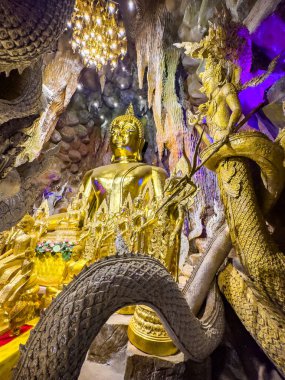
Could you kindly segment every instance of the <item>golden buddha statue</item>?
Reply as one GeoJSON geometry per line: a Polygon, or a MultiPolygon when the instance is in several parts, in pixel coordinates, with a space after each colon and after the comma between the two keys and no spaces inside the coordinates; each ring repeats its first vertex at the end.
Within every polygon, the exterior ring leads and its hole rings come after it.
{"type": "MultiPolygon", "coordinates": [[[[112,122],[110,128],[110,141],[112,153],[112,164],[93,169],[86,174],[79,192],[82,196],[81,213],[81,224],[85,227],[84,243],[85,247],[83,256],[85,260],[91,263],[103,257],[116,253],[116,238],[118,234],[122,237],[130,252],[136,253],[141,252],[150,255],[159,259],[176,279],[178,271],[178,257],[180,246],[180,236],[184,215],[177,201],[166,207],[162,207],[167,197],[170,188],[167,173],[161,168],[142,163],[142,151],[144,144],[144,134],[142,122],[135,117],[132,104],[124,115],[118,116],[112,122]]],[[[145,306],[137,306],[129,328],[129,338],[134,345],[145,352],[162,356],[174,354],[177,350],[165,331],[155,312],[145,306]]],[[[131,308],[125,308],[119,312],[129,313],[131,308]]]]}
{"type": "Polygon", "coordinates": [[[128,223],[124,223],[130,210],[141,197],[143,202],[149,201],[151,196],[153,201],[157,201],[162,198],[164,184],[168,174],[161,168],[142,163],[142,151],[144,144],[144,135],[142,123],[134,115],[132,106],[130,106],[126,114],[115,118],[111,124],[110,129],[110,142],[113,155],[111,164],[93,169],[86,174],[83,183],[84,188],[83,193],[83,209],[86,210],[85,221],[90,221],[92,225],[91,230],[96,231],[97,238],[95,244],[96,249],[94,253],[94,244],[90,244],[91,252],[88,248],[85,254],[91,261],[115,253],[115,239],[118,227],[121,232],[125,235],[128,228],[128,223]],[[126,228],[126,231],[121,231],[122,228],[126,228]]]}

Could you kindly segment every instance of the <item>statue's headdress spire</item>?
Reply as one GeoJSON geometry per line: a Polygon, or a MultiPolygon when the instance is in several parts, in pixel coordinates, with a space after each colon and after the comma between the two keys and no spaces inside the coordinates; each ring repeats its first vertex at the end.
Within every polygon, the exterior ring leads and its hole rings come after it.
{"type": "Polygon", "coordinates": [[[133,105],[131,102],[127,109],[125,115],[128,115],[135,116],[134,111],[133,105]]]}

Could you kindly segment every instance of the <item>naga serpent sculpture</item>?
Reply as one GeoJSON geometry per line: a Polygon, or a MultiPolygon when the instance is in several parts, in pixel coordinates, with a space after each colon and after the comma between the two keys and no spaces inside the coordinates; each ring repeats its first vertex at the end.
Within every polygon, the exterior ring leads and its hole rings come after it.
{"type": "MultiPolygon", "coordinates": [[[[237,132],[240,127],[247,121],[250,115],[241,121],[242,109],[238,94],[243,89],[258,85],[274,70],[278,57],[273,60],[265,73],[241,85],[240,77],[241,69],[238,60],[246,44],[239,33],[240,26],[232,22],[225,16],[215,26],[210,26],[208,35],[198,43],[184,42],[175,46],[185,48],[186,55],[204,60],[204,69],[199,75],[202,82],[202,91],[206,94],[208,101],[200,105],[197,114],[190,113],[189,121],[201,132],[208,147],[201,154],[203,162],[208,169],[216,172],[222,200],[224,206],[230,237],[238,258],[219,272],[218,285],[247,329],[268,356],[283,374],[285,374],[285,317],[284,313],[285,289],[285,258],[271,237],[266,224],[265,216],[278,199],[284,187],[285,172],[284,167],[284,149],[281,141],[273,142],[263,134],[255,131],[237,132]],[[262,183],[258,185],[259,199],[255,192],[251,165],[256,163],[261,172],[262,183]],[[211,138],[205,138],[202,126],[205,117],[211,138]]],[[[219,243],[214,256],[216,263],[212,262],[211,275],[218,269],[224,254],[217,255],[219,243]]],[[[227,230],[223,232],[224,253],[225,258],[230,248],[227,230]]],[[[208,260],[203,259],[206,264],[202,262],[197,270],[197,274],[205,269],[208,260]]]]}
{"type": "MultiPolygon", "coordinates": [[[[44,83],[45,54],[53,52],[57,49],[57,41],[64,31],[73,11],[75,0],[64,0],[60,1],[52,0],[43,1],[39,0],[0,0],[0,122],[1,133],[0,138],[0,179],[4,178],[13,168],[20,165],[16,161],[18,156],[24,149],[22,145],[31,139],[31,131],[27,129],[32,126],[35,119],[39,117],[46,105],[52,101],[44,83]]],[[[25,151],[23,155],[28,156],[25,151]]]]}
{"type": "MultiPolygon", "coordinates": [[[[278,198],[284,186],[284,169],[282,165],[284,154],[282,148],[259,132],[242,132],[230,136],[229,143],[223,146],[217,153],[212,156],[206,164],[208,168],[216,171],[232,242],[243,267],[243,271],[237,270],[230,262],[219,275],[219,286],[245,326],[269,357],[283,374],[285,358],[284,346],[285,342],[285,323],[284,312],[285,290],[285,258],[283,253],[279,251],[269,233],[255,193],[252,177],[249,165],[249,159],[257,163],[261,170],[265,197],[262,203],[263,209],[266,213],[278,198]]],[[[203,159],[212,153],[215,148],[215,143],[203,152],[203,159]]]]}
{"type": "Polygon", "coordinates": [[[70,18],[73,10],[74,0],[66,0],[62,1],[50,0],[43,2],[40,0],[33,1],[29,0],[22,1],[12,0],[0,0],[0,72],[5,72],[7,77],[5,84],[6,93],[9,94],[9,98],[0,99],[0,124],[4,123],[12,119],[25,117],[38,112],[41,107],[42,79],[42,67],[41,58],[43,54],[51,51],[56,47],[56,43],[61,34],[65,30],[67,20],[70,18]],[[13,88],[16,90],[14,95],[13,88]]]}
{"type": "Polygon", "coordinates": [[[96,263],[82,271],[77,278],[68,285],[53,302],[32,332],[26,346],[21,348],[21,356],[14,374],[14,380],[27,379],[56,380],[60,379],[73,380],[77,379],[89,347],[102,326],[115,311],[125,306],[135,304],[144,304],[150,306],[157,312],[167,331],[178,348],[185,354],[186,358],[195,361],[203,361],[219,344],[223,334],[224,328],[223,306],[219,296],[213,286],[209,292],[204,313],[200,320],[195,317],[174,280],[161,263],[157,260],[147,256],[135,255],[125,255],[123,256],[111,256],[96,263]]]}

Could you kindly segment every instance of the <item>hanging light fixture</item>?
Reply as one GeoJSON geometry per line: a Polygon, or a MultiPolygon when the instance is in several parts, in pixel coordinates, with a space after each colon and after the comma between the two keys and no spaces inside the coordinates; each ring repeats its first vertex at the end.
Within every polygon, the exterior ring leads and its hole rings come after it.
{"type": "Polygon", "coordinates": [[[82,57],[85,65],[95,67],[99,70],[109,63],[111,68],[115,68],[119,59],[123,58],[127,51],[127,44],[125,28],[122,22],[118,18],[118,8],[116,2],[109,0],[76,0],[75,10],[72,19],[72,25],[73,29],[72,46],[74,51],[78,51],[82,57]]]}

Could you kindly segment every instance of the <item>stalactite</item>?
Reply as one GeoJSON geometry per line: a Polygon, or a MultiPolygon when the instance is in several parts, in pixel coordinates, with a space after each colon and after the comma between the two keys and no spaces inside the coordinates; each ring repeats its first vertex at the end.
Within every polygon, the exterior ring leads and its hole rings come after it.
{"type": "Polygon", "coordinates": [[[184,124],[182,108],[180,104],[176,93],[175,82],[175,76],[180,56],[179,52],[176,48],[171,48],[166,51],[166,56],[165,60],[167,76],[166,75],[164,83],[163,104],[165,111],[164,130],[164,134],[165,144],[171,146],[171,151],[170,168],[176,163],[180,156],[182,152],[183,146],[183,134],[184,124]]]}
{"type": "Polygon", "coordinates": [[[148,91],[148,102],[149,108],[153,108],[154,117],[157,129],[160,131],[162,127],[161,117],[162,113],[161,105],[163,90],[164,64],[164,40],[165,26],[167,11],[164,4],[160,2],[154,5],[147,1],[140,1],[137,19],[137,27],[135,39],[137,55],[137,60],[139,87],[143,89],[143,82],[146,69],[148,69],[147,73],[148,91]]]}
{"type": "MultiPolygon", "coordinates": [[[[148,105],[152,108],[156,129],[156,142],[160,161],[166,163],[171,171],[184,150],[187,156],[192,160],[193,154],[198,141],[198,133],[187,125],[182,110],[190,107],[185,98],[185,91],[182,79],[178,89],[176,75],[181,75],[177,70],[180,58],[180,51],[172,46],[178,38],[172,30],[174,23],[173,14],[168,12],[163,0],[156,1],[148,0],[137,0],[138,8],[137,19],[133,32],[136,48],[139,86],[143,89],[144,75],[147,69],[148,105]],[[167,151],[169,155],[166,161],[162,155],[167,151]]],[[[219,198],[215,175],[203,167],[195,176],[194,180],[200,189],[191,212],[198,213],[199,209],[204,209],[204,205],[208,205],[212,210],[215,202],[219,202],[219,198]]]]}
{"type": "Polygon", "coordinates": [[[183,145],[183,113],[176,94],[175,83],[175,75],[180,56],[179,52],[172,45],[173,41],[170,37],[169,29],[173,21],[170,14],[167,10],[164,2],[157,2],[157,4],[150,4],[149,1],[140,1],[137,20],[138,29],[135,38],[137,57],[138,75],[140,88],[142,88],[145,70],[147,69],[148,95],[148,106],[153,109],[153,114],[157,131],[157,142],[159,157],[162,158],[164,146],[171,150],[170,165],[170,169],[174,166],[181,154],[183,145]]]}

